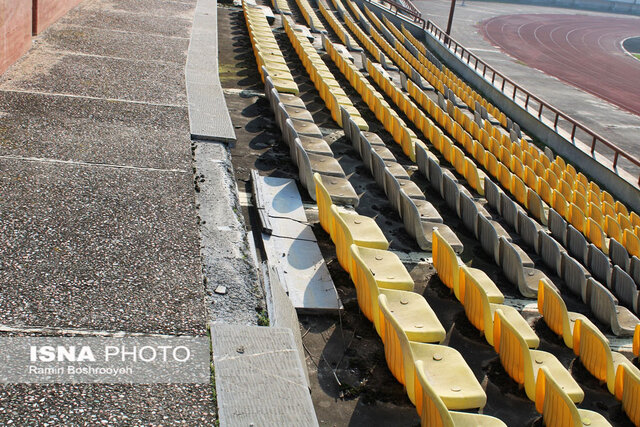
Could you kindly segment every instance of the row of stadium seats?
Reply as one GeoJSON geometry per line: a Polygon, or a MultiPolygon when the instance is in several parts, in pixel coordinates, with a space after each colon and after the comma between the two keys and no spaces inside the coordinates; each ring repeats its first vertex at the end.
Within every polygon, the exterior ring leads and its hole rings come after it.
{"type": "MultiPolygon", "coordinates": [[[[509,189],[519,202],[529,209],[534,217],[546,223],[545,211],[550,209],[543,204],[535,191],[525,188],[524,182],[499,162],[498,157],[492,155],[489,150],[483,151],[484,147],[452,122],[445,119],[443,127],[450,129],[450,134],[458,135],[456,139],[486,167],[488,171],[500,181],[505,188],[509,189]]],[[[609,286],[613,291],[621,297],[623,303],[637,313],[638,307],[638,293],[631,277],[626,272],[611,267],[609,263],[604,261],[605,278],[596,276],[608,285],[612,283],[611,279],[613,271],[617,273],[621,287],[609,286]]],[[[416,86],[410,80],[407,84],[410,94],[421,103],[423,107],[435,118],[445,113],[416,86]]],[[[495,139],[487,139],[487,141],[493,142],[493,150],[503,159],[510,153],[495,139]]],[[[534,153],[541,158],[548,160],[538,149],[522,140],[521,144],[526,145],[527,155],[534,153]]],[[[457,149],[453,151],[458,159],[456,168],[462,175],[466,176],[462,169],[462,157],[457,149]]],[[[520,145],[513,143],[507,138],[503,138],[503,142],[509,145],[514,152],[520,151],[520,145]]],[[[530,171],[530,169],[518,168],[518,161],[514,158],[515,169],[530,171]]],[[[620,249],[622,262],[619,264],[625,263],[624,250],[620,249]]],[[[482,190],[476,185],[471,185],[482,195],[482,190]]],[[[534,230],[533,238],[537,243],[537,230],[534,230]]],[[[630,270],[631,262],[627,262],[626,271],[630,270]]],[[[514,228],[518,228],[515,215],[514,217],[514,228]]],[[[632,269],[640,274],[640,269],[636,267],[632,269]]],[[[584,245],[586,257],[587,244],[585,240],[584,245]]],[[[391,97],[397,96],[392,93],[386,92],[391,97]]],[[[596,262],[584,264],[589,267],[596,262]]],[[[449,150],[445,150],[445,159],[449,150]]],[[[444,139],[445,146],[449,141],[444,139]]],[[[459,111],[456,106],[455,113],[459,111]]],[[[390,81],[384,84],[390,85],[390,81]]],[[[499,205],[496,210],[500,211],[499,205]]],[[[596,254],[595,249],[591,252],[596,254]]],[[[411,112],[406,114],[411,116],[411,112]]],[[[581,261],[585,257],[580,257],[581,261]]],[[[604,263],[600,260],[600,264],[604,263]]]]}
{"type": "MultiPolygon", "coordinates": [[[[568,409],[575,408],[574,412],[581,412],[581,418],[586,416],[599,422],[594,425],[609,425],[603,417],[596,413],[577,409],[574,405],[584,400],[584,392],[568,371],[553,354],[535,349],[539,346],[540,340],[524,318],[514,308],[500,304],[504,297],[494,293],[495,286],[490,279],[477,275],[476,271],[460,264],[454,252],[435,230],[433,239],[434,243],[433,259],[436,270],[442,281],[446,283],[456,276],[460,289],[458,299],[463,306],[468,319],[479,331],[483,332],[488,343],[495,349],[505,370],[511,378],[524,388],[527,397],[535,403],[538,410],[548,417],[542,404],[545,398],[546,390],[540,387],[541,372],[544,372],[547,380],[552,380],[564,394],[568,409]]],[[[547,406],[546,411],[554,410],[547,406]]]]}
{"type": "MultiPolygon", "coordinates": [[[[432,425],[434,421],[478,423],[477,415],[452,411],[447,408],[447,388],[443,385],[451,385],[451,380],[441,383],[434,379],[426,366],[426,360],[421,360],[419,356],[429,355],[427,346],[436,347],[422,342],[439,342],[438,337],[444,334],[444,329],[438,330],[438,326],[442,327],[436,317],[434,323],[432,317],[427,316],[425,310],[404,311],[408,305],[414,306],[412,302],[422,300],[416,305],[425,308],[421,301],[428,307],[427,301],[419,295],[409,291],[413,290],[413,282],[407,283],[411,279],[401,263],[394,254],[383,249],[363,248],[353,238],[354,234],[360,237],[363,246],[374,245],[385,246],[381,239],[372,239],[371,236],[382,235],[381,230],[379,234],[373,230],[377,225],[372,221],[363,221],[360,215],[350,223],[348,213],[341,214],[333,204],[329,192],[325,190],[324,197],[317,196],[321,222],[336,244],[337,251],[342,259],[341,264],[350,273],[358,294],[358,301],[364,313],[375,325],[383,340],[388,364],[394,374],[407,388],[407,392],[421,414],[423,425],[432,425]],[[394,300],[396,305],[389,307],[388,298],[402,298],[385,288],[385,278],[391,277],[393,283],[390,288],[413,295],[403,300],[394,300]],[[417,329],[414,324],[417,319],[429,319],[429,324],[435,326],[427,332],[422,324],[417,329]],[[430,338],[424,337],[413,340],[411,334],[432,334],[430,338]],[[359,228],[363,222],[370,227],[359,228]],[[377,303],[372,301],[377,296],[377,303]],[[437,393],[440,385],[441,393],[437,393]],[[419,317],[413,317],[417,312],[419,317]],[[407,275],[399,274],[404,271],[407,275]],[[367,232],[358,232],[365,229],[367,232]],[[348,247],[349,253],[344,249],[348,247]],[[402,324],[403,319],[407,324],[402,324]]],[[[590,416],[591,422],[598,421],[597,414],[578,410],[554,378],[553,374],[544,368],[538,376],[537,394],[535,398],[536,404],[545,419],[554,419],[561,414],[570,413],[579,420],[590,416]]],[[[355,132],[363,134],[354,123],[349,121],[349,115],[343,108],[341,123],[347,134],[355,132]]],[[[471,272],[456,296],[461,293],[471,299],[471,277],[482,277],[478,270],[471,272]]],[[[498,329],[513,341],[513,337],[508,330],[510,325],[508,318],[500,319],[500,313],[496,315],[498,329]]],[[[416,139],[414,145],[425,159],[437,160],[431,153],[425,154],[426,146],[416,139]]],[[[320,183],[327,178],[315,177],[316,192],[320,183]]],[[[449,362],[456,359],[447,353],[443,359],[449,362]]],[[[443,186],[447,181],[445,173],[440,179],[443,186]]],[[[630,395],[631,391],[626,391],[621,387],[620,393],[630,395]]],[[[496,419],[484,420],[504,425],[496,419]]],[[[524,321],[517,311],[512,308],[514,314],[524,321]]],[[[437,349],[438,356],[442,357],[442,349],[437,349]]],[[[455,158],[451,154],[451,163],[455,165],[455,158]]],[[[462,362],[459,366],[467,366],[460,355],[462,362]]],[[[628,402],[634,402],[633,398],[626,397],[628,402]]],[[[461,270],[467,268],[456,263],[461,270]]],[[[433,366],[433,359],[429,359],[429,364],[433,366]]],[[[500,291],[494,286],[493,293],[500,291]]],[[[519,324],[517,330],[524,330],[519,324]]],[[[375,152],[370,150],[371,158],[375,152]]],[[[623,371],[622,375],[631,375],[623,371]]],[[[457,390],[454,396],[460,396],[457,390]]],[[[434,263],[436,256],[434,247],[434,263]]],[[[513,327],[512,332],[517,333],[513,327]]],[[[628,383],[633,382],[627,378],[628,383]]],[[[430,313],[434,312],[429,308],[430,313]]]]}
{"type": "MultiPolygon", "coordinates": [[[[549,283],[541,282],[539,287],[538,302],[538,309],[548,327],[558,335],[562,337],[567,347],[571,348],[578,357],[583,365],[593,376],[607,385],[607,389],[621,401],[623,409],[635,425],[640,424],[640,370],[623,355],[611,350],[607,339],[589,319],[577,313],[569,312],[564,302],[558,293],[549,283]]],[[[633,351],[637,357],[640,347],[640,324],[636,326],[633,351]]]]}
{"type": "Polygon", "coordinates": [[[341,116],[340,107],[345,108],[358,124],[359,128],[363,130],[367,130],[368,126],[334,77],[314,47],[305,35],[295,29],[295,25],[290,17],[283,15],[283,20],[285,31],[289,39],[311,79],[330,112],[333,119],[341,126],[341,116]]]}
{"type": "Polygon", "coordinates": [[[296,0],[296,3],[300,10],[303,16],[311,30],[318,33],[326,33],[327,31],[308,1],[309,0],[296,0]]]}
{"type": "MultiPolygon", "coordinates": [[[[597,185],[558,156],[552,163],[538,150],[517,150],[513,153],[519,161],[514,168],[521,172],[518,177],[530,188],[539,193],[543,200],[554,208],[568,220],[574,222],[576,228],[607,254],[611,237],[623,245],[631,256],[640,256],[640,217],[634,212],[629,212],[623,204],[615,200],[608,192],[601,190],[597,185]],[[542,162],[542,168],[535,163],[536,159],[542,162]],[[525,181],[525,175],[531,179],[525,181]]],[[[445,87],[463,88],[465,94],[455,93],[471,108],[475,108],[480,99],[484,108],[489,107],[491,114],[506,128],[507,117],[494,107],[487,104],[485,100],[444,67],[442,72],[423,55],[417,60],[414,54],[399,44],[401,40],[396,40],[396,48],[406,61],[398,63],[405,72],[410,73],[409,61],[438,91],[445,87]],[[428,63],[429,67],[427,71],[423,63],[428,63]]],[[[502,145],[506,145],[504,138],[510,134],[503,133],[489,121],[485,119],[484,128],[465,126],[468,131],[487,148],[490,143],[487,136],[496,138],[502,134],[502,145]]],[[[419,42],[415,39],[403,38],[409,32],[403,27],[401,32],[385,18],[385,25],[394,29],[393,34],[403,36],[402,41],[406,43],[419,42]]],[[[383,24],[366,8],[369,16],[380,29],[383,24]]],[[[508,164],[511,159],[507,159],[502,162],[508,164]]],[[[495,157],[499,157],[499,153],[494,152],[495,157]]]]}
{"type": "Polygon", "coordinates": [[[246,2],[243,2],[243,10],[250,38],[263,83],[265,82],[265,76],[263,72],[263,66],[268,71],[274,85],[280,92],[287,93],[298,94],[299,90],[284,59],[268,22],[263,11],[260,7],[253,6],[246,2]]]}
{"type": "MultiPolygon", "coordinates": [[[[520,255],[524,252],[518,250],[504,238],[500,239],[499,234],[484,215],[479,215],[473,203],[467,203],[456,201],[454,196],[452,206],[459,206],[463,204],[471,207],[471,213],[460,216],[468,218],[466,224],[471,224],[471,228],[476,234],[479,227],[484,231],[480,239],[486,251],[494,256],[498,265],[502,265],[505,272],[512,282],[517,285],[522,294],[529,297],[536,297],[538,280],[534,269],[533,276],[525,275],[525,266],[520,255]]],[[[621,308],[616,306],[616,300],[596,281],[591,279],[588,283],[599,292],[593,292],[594,298],[590,299],[590,306],[598,312],[600,318],[618,334],[628,334],[631,325],[631,334],[637,320],[630,312],[619,313],[621,308]],[[605,303],[594,296],[604,293],[605,303]]],[[[462,161],[456,161],[455,157],[464,157],[464,155],[454,154],[453,146],[449,139],[441,135],[441,130],[434,139],[433,129],[438,129],[428,119],[424,120],[423,116],[416,115],[415,108],[398,89],[387,80],[384,87],[393,92],[386,93],[393,99],[402,99],[399,105],[408,116],[421,117],[416,125],[421,126],[424,133],[435,144],[441,142],[440,149],[443,154],[452,164],[457,165],[457,171],[465,176],[461,169],[462,161]]],[[[519,215],[515,204],[507,196],[502,203],[499,194],[494,199],[499,211],[501,205],[505,204],[505,211],[509,210],[511,221],[507,220],[517,230],[518,221],[534,223],[525,215],[519,215]]],[[[570,268],[571,257],[567,257],[567,268],[558,270],[559,276],[570,282],[584,283],[584,295],[587,295],[586,290],[587,278],[581,269],[570,268]]],[[[325,48],[341,71],[349,70],[344,74],[354,87],[364,87],[364,85],[357,86],[350,76],[357,75],[357,70],[353,67],[349,68],[345,59],[340,60],[338,52],[332,49],[329,43],[325,39],[325,48]]],[[[384,72],[368,63],[367,66],[374,81],[378,81],[384,72]]],[[[457,191],[444,191],[442,195],[457,195],[457,191]]],[[[537,237],[540,233],[533,224],[533,233],[537,237]]],[[[471,164],[476,165],[467,157],[467,165],[471,164]]],[[[445,114],[439,114],[440,119],[446,118],[445,114]]],[[[429,172],[425,170],[425,175],[429,177],[429,172]]],[[[437,105],[433,106],[438,109],[437,105]]]]}
{"type": "Polygon", "coordinates": [[[387,249],[388,243],[372,218],[337,209],[326,189],[320,176],[315,176],[319,215],[322,226],[332,238],[342,267],[349,273],[356,289],[358,303],[364,315],[372,322],[383,342],[387,364],[394,377],[405,386],[407,394],[421,416],[423,426],[430,426],[433,420],[448,420],[459,419],[484,425],[501,426],[506,425],[496,418],[473,413],[460,413],[455,411],[482,408],[486,403],[486,394],[461,354],[453,348],[439,344],[446,338],[446,333],[437,316],[422,295],[413,292],[414,282],[398,257],[387,249]]]}

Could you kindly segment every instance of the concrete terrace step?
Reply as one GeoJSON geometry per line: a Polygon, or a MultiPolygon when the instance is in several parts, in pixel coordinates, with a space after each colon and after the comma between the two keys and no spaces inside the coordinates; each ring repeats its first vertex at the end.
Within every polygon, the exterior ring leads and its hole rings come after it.
{"type": "Polygon", "coordinates": [[[234,325],[212,324],[211,330],[216,389],[219,411],[220,426],[318,426],[310,394],[291,330],[287,328],[234,325]]]}

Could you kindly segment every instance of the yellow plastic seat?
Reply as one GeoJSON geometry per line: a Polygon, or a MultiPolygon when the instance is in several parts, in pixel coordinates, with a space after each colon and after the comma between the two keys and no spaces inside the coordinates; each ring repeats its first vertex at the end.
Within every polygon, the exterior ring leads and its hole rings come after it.
{"type": "Polygon", "coordinates": [[[508,191],[511,187],[511,180],[512,174],[508,168],[504,163],[499,163],[498,166],[498,172],[499,176],[498,177],[499,181],[503,188],[507,189],[508,191]]]}
{"type": "Polygon", "coordinates": [[[633,344],[632,349],[633,353],[636,357],[640,355],[640,323],[638,324],[637,324],[634,331],[633,340],[633,344]]]}
{"type": "Polygon", "coordinates": [[[640,216],[634,212],[630,212],[629,217],[631,221],[634,228],[638,226],[640,226],[640,216]]]}
{"type": "Polygon", "coordinates": [[[432,387],[448,409],[462,409],[483,408],[486,402],[486,395],[480,384],[460,353],[455,349],[447,346],[409,341],[407,335],[391,311],[385,295],[379,295],[379,304],[383,317],[383,332],[385,352],[385,356],[389,369],[397,380],[406,387],[408,397],[420,412],[417,396],[422,396],[422,386],[416,379],[416,361],[422,361],[423,374],[428,378],[432,387]]]}
{"type": "Polygon", "coordinates": [[[351,272],[352,280],[356,288],[358,303],[365,317],[374,323],[377,333],[381,335],[381,315],[378,303],[378,296],[382,294],[386,295],[390,307],[396,318],[407,334],[409,340],[423,342],[440,342],[445,339],[446,333],[435,314],[422,295],[413,292],[414,283],[404,266],[396,255],[388,251],[359,247],[351,244],[351,255],[354,261],[354,267],[351,272]]]}
{"type": "Polygon", "coordinates": [[[420,385],[421,393],[416,398],[416,408],[420,408],[421,427],[432,427],[436,426],[449,427],[463,426],[486,427],[506,427],[506,424],[497,418],[485,415],[465,412],[449,411],[444,403],[431,384],[431,379],[425,376],[425,371],[424,362],[420,360],[415,362],[416,372],[416,380],[420,385]]]}
{"type": "Polygon", "coordinates": [[[587,200],[584,195],[577,191],[574,191],[573,196],[572,202],[576,205],[581,209],[583,213],[588,211],[588,204],[587,200]]]}
{"type": "Polygon", "coordinates": [[[535,402],[535,397],[536,380],[541,368],[546,366],[570,397],[572,401],[578,403],[584,399],[584,392],[570,374],[561,363],[553,354],[537,350],[529,349],[525,341],[516,328],[506,317],[501,310],[496,310],[494,324],[494,347],[500,358],[501,363],[511,378],[519,384],[523,384],[527,397],[535,402]]]}
{"type": "Polygon", "coordinates": [[[565,197],[558,191],[554,189],[553,193],[553,197],[551,206],[560,214],[563,218],[568,219],[569,205],[565,197]]]}
{"type": "MultiPolygon", "coordinates": [[[[457,256],[453,249],[443,237],[437,229],[434,229],[432,235],[432,248],[433,263],[440,279],[448,288],[452,290],[459,301],[463,302],[464,295],[460,291],[460,264],[457,256]]],[[[477,281],[485,290],[490,302],[497,303],[501,303],[505,300],[503,295],[493,281],[481,270],[473,268],[467,267],[467,271],[471,273],[477,281]]]]}
{"type": "Polygon", "coordinates": [[[524,183],[519,177],[514,174],[512,177],[512,184],[510,189],[515,198],[517,202],[526,207],[527,207],[527,188],[524,183]]]}
{"type": "Polygon", "coordinates": [[[620,242],[622,241],[622,230],[615,217],[607,215],[605,218],[605,225],[604,230],[608,237],[613,238],[620,242]]]}
{"type": "Polygon", "coordinates": [[[629,214],[629,212],[627,208],[621,202],[617,201],[616,201],[614,206],[615,210],[617,213],[621,213],[628,216],[629,214]]]}
{"type": "Polygon", "coordinates": [[[589,192],[588,188],[584,183],[577,179],[574,183],[574,192],[578,192],[586,198],[587,197],[589,192]]]}
{"type": "Polygon", "coordinates": [[[567,201],[569,201],[573,199],[573,192],[571,184],[566,181],[567,180],[561,179],[559,182],[558,186],[558,190],[564,197],[567,201]]]}
{"type": "Polygon", "coordinates": [[[616,398],[621,401],[623,411],[624,411],[635,426],[640,426],[640,375],[627,365],[623,365],[618,368],[617,374],[615,394],[616,398]]]}
{"type": "Polygon", "coordinates": [[[540,177],[538,180],[538,185],[537,192],[543,201],[549,205],[551,205],[553,200],[553,191],[550,185],[544,178],[540,177]]]}
{"type": "Polygon", "coordinates": [[[619,365],[624,364],[630,366],[636,373],[640,374],[640,372],[625,356],[620,353],[611,351],[608,340],[590,320],[586,319],[578,319],[575,323],[573,337],[573,351],[579,358],[583,366],[597,379],[606,383],[608,389],[611,394],[615,394],[615,387],[616,373],[619,365]]]}
{"type": "Polygon", "coordinates": [[[490,346],[494,344],[493,335],[493,324],[494,314],[496,310],[500,309],[503,313],[518,329],[521,333],[525,341],[530,348],[538,348],[540,340],[528,323],[515,308],[501,304],[497,304],[489,302],[486,292],[473,273],[469,268],[463,265],[460,270],[460,287],[463,298],[463,304],[467,318],[485,337],[490,346]]]}
{"type": "Polygon", "coordinates": [[[511,160],[511,170],[513,174],[517,176],[521,179],[524,179],[524,166],[522,163],[520,159],[519,159],[512,155],[511,160]]]}
{"type": "Polygon", "coordinates": [[[583,314],[568,311],[563,299],[555,288],[546,279],[541,279],[539,283],[537,305],[539,311],[548,327],[559,336],[563,338],[565,345],[569,348],[573,348],[573,331],[576,319],[587,319],[583,314]]]}
{"type": "Polygon", "coordinates": [[[318,173],[314,173],[314,177],[316,192],[316,200],[318,208],[319,221],[322,227],[331,237],[333,240],[333,235],[335,228],[331,207],[333,204],[329,193],[322,181],[322,177],[318,173]]]}
{"type": "Polygon", "coordinates": [[[622,244],[627,250],[630,255],[640,258],[640,240],[630,229],[625,229],[623,233],[622,240],[622,244]]]}
{"type": "Polygon", "coordinates": [[[586,236],[592,243],[606,254],[608,254],[608,244],[604,232],[600,226],[591,218],[587,219],[586,236]]]}
{"type": "Polygon", "coordinates": [[[535,173],[533,169],[528,166],[525,166],[524,179],[524,181],[527,186],[535,191],[538,187],[538,177],[535,173]]]}
{"type": "Polygon", "coordinates": [[[620,212],[617,216],[617,221],[624,233],[624,230],[629,230],[633,232],[633,228],[634,228],[633,224],[631,221],[630,217],[620,212]]]}
{"type": "Polygon", "coordinates": [[[545,175],[544,177],[547,182],[548,182],[552,189],[556,189],[558,185],[559,181],[559,180],[557,176],[552,170],[548,169],[545,171],[545,175]]]}
{"type": "Polygon", "coordinates": [[[483,171],[479,171],[475,163],[468,158],[465,157],[465,163],[464,176],[469,184],[479,195],[484,196],[484,183],[485,175],[483,171]]]}
{"type": "Polygon", "coordinates": [[[602,205],[602,211],[604,216],[606,217],[607,215],[615,218],[617,215],[614,205],[609,203],[603,200],[602,205]]]}
{"type": "Polygon", "coordinates": [[[545,178],[546,169],[543,163],[536,159],[535,161],[534,159],[534,164],[533,169],[537,176],[541,178],[545,178]]]}
{"type": "Polygon", "coordinates": [[[573,225],[573,226],[582,233],[585,233],[586,223],[587,220],[582,209],[572,203],[569,205],[568,218],[569,223],[573,225]]]}
{"type": "Polygon", "coordinates": [[[499,172],[500,170],[498,166],[500,164],[495,156],[490,151],[486,151],[486,164],[485,166],[490,175],[496,178],[499,178],[499,172]]]}
{"type": "Polygon", "coordinates": [[[360,246],[378,249],[387,249],[389,244],[381,230],[372,218],[351,213],[340,212],[334,204],[330,208],[335,223],[334,240],[336,247],[336,252],[339,263],[345,271],[350,272],[353,264],[350,253],[350,246],[353,244],[360,246]]]}
{"type": "Polygon", "coordinates": [[[590,218],[594,220],[598,225],[603,226],[604,224],[604,217],[601,208],[597,205],[593,203],[590,203],[589,206],[588,213],[590,218]]]}
{"type": "Polygon", "coordinates": [[[584,426],[597,427],[605,427],[611,425],[604,416],[596,412],[577,408],[575,404],[552,375],[547,367],[543,367],[538,375],[536,386],[536,409],[543,415],[544,425],[547,427],[580,427],[584,426]]]}

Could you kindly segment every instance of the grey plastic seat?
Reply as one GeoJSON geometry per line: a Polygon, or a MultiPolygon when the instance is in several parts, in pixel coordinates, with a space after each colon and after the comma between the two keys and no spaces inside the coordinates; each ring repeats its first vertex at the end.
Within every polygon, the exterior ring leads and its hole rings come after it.
{"type": "MultiPolygon", "coordinates": [[[[348,205],[357,206],[359,201],[358,195],[344,175],[340,176],[334,176],[326,175],[313,169],[309,155],[302,147],[299,139],[293,140],[296,147],[296,155],[299,171],[299,175],[301,182],[306,189],[312,199],[316,201],[315,184],[313,177],[314,172],[319,172],[322,176],[324,185],[329,193],[333,202],[340,205],[348,205]]],[[[316,156],[318,157],[329,158],[325,156],[316,156]]],[[[336,159],[330,158],[331,159],[337,163],[336,159]]]]}
{"type": "Polygon", "coordinates": [[[634,280],[636,284],[640,284],[640,259],[635,256],[632,256],[630,260],[629,267],[628,271],[630,275],[634,280]]]}
{"type": "Polygon", "coordinates": [[[566,230],[566,242],[565,246],[570,254],[583,264],[588,266],[588,261],[587,257],[588,253],[588,243],[586,239],[582,233],[569,224],[566,230]]]}
{"type": "Polygon", "coordinates": [[[429,173],[428,177],[431,187],[436,190],[438,194],[442,194],[442,190],[443,172],[441,166],[433,158],[429,157],[428,161],[429,165],[429,173]]]}
{"type": "Polygon", "coordinates": [[[400,194],[402,192],[412,199],[425,200],[424,194],[414,182],[406,179],[399,179],[389,170],[391,169],[384,167],[384,187],[387,197],[396,211],[402,216],[400,194]]]}
{"type": "Polygon", "coordinates": [[[621,243],[614,239],[610,239],[609,244],[609,255],[612,263],[620,267],[625,271],[629,271],[630,263],[630,257],[628,252],[624,246],[621,243]]]}
{"type": "Polygon", "coordinates": [[[591,277],[588,281],[588,304],[595,318],[607,325],[611,327],[612,332],[617,336],[633,336],[636,324],[640,321],[635,315],[625,307],[617,305],[617,300],[609,290],[591,277]]]}
{"type": "Polygon", "coordinates": [[[553,270],[559,277],[563,277],[562,268],[563,253],[566,253],[565,249],[551,236],[542,230],[539,230],[538,234],[539,244],[538,242],[539,252],[538,252],[546,266],[553,270]]]}
{"type": "Polygon", "coordinates": [[[510,197],[505,194],[501,195],[500,206],[501,206],[500,213],[506,223],[518,233],[519,233],[518,226],[518,214],[519,210],[517,205],[510,197]]]}
{"type": "Polygon", "coordinates": [[[480,241],[484,251],[489,255],[493,257],[496,264],[500,266],[499,238],[502,237],[508,241],[512,241],[508,234],[500,224],[482,215],[478,215],[478,221],[477,225],[478,229],[478,238],[480,241]]]}
{"type": "MultiPolygon", "coordinates": [[[[310,153],[332,157],[333,157],[333,153],[330,147],[327,142],[323,139],[307,136],[301,135],[297,138],[300,140],[301,145],[307,153],[310,153]]],[[[290,147],[292,152],[291,156],[293,160],[294,157],[295,149],[295,143],[290,147]]]]}
{"type": "Polygon", "coordinates": [[[415,147],[416,162],[419,170],[422,175],[429,178],[429,159],[431,158],[433,162],[437,162],[437,159],[433,157],[432,153],[431,153],[421,144],[416,144],[415,147]]]}
{"type": "Polygon", "coordinates": [[[612,276],[612,266],[607,255],[605,254],[593,244],[588,244],[587,267],[595,279],[607,285],[612,290],[611,282],[612,276]]]}
{"type": "Polygon", "coordinates": [[[526,212],[520,210],[518,213],[518,231],[520,235],[526,244],[530,247],[534,249],[536,253],[539,253],[539,231],[543,229],[539,224],[528,216],[526,212]]]}
{"type": "Polygon", "coordinates": [[[520,253],[516,248],[503,237],[499,238],[500,264],[505,275],[511,283],[516,285],[519,291],[524,297],[533,298],[537,297],[538,284],[541,279],[546,279],[551,282],[543,272],[534,268],[524,267],[520,253]]]}
{"type": "Polygon", "coordinates": [[[497,211],[500,215],[501,211],[501,201],[502,191],[493,181],[489,179],[484,179],[484,185],[485,197],[490,207],[497,211]]]}
{"type": "Polygon", "coordinates": [[[459,197],[460,191],[458,186],[457,181],[449,171],[445,171],[443,174],[443,178],[442,187],[443,188],[442,195],[448,207],[452,210],[459,216],[459,197]]]}
{"type": "Polygon", "coordinates": [[[547,226],[553,237],[564,246],[566,246],[566,239],[567,223],[564,218],[553,209],[549,209],[548,214],[548,222],[547,226]]]}
{"type": "Polygon", "coordinates": [[[527,207],[532,217],[544,225],[548,225],[548,212],[547,214],[548,208],[545,208],[545,205],[539,195],[534,190],[529,190],[527,193],[527,207]]]}
{"type": "Polygon", "coordinates": [[[478,230],[478,215],[480,215],[478,208],[476,204],[471,197],[464,193],[460,193],[459,198],[460,216],[465,227],[477,238],[479,237],[478,230]]]}
{"type": "Polygon", "coordinates": [[[456,253],[462,253],[463,247],[462,243],[451,229],[442,223],[442,219],[440,217],[439,222],[426,220],[422,217],[421,210],[424,211],[424,206],[420,209],[419,204],[429,202],[412,199],[403,192],[400,192],[402,216],[403,222],[405,229],[416,241],[421,249],[427,251],[432,251],[432,238],[433,230],[436,226],[445,239],[452,247],[456,253]]]}
{"type": "Polygon", "coordinates": [[[565,284],[573,294],[581,297],[583,302],[587,303],[587,280],[592,276],[578,261],[571,257],[568,253],[564,252],[562,255],[562,274],[561,276],[565,283],[565,284]]]}
{"type": "Polygon", "coordinates": [[[637,313],[637,306],[638,290],[636,284],[630,276],[618,266],[614,266],[611,279],[611,289],[614,295],[618,298],[619,302],[628,308],[632,309],[634,313],[637,313]]]}

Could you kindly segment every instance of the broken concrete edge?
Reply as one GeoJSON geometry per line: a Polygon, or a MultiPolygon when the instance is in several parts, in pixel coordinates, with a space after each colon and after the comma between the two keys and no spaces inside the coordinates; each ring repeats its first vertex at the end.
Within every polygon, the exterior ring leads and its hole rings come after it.
{"type": "Polygon", "coordinates": [[[213,366],[212,373],[218,405],[218,420],[220,426],[277,425],[318,426],[318,422],[301,361],[297,354],[293,332],[288,328],[238,325],[210,322],[209,331],[211,337],[213,366]]]}
{"type": "Polygon", "coordinates": [[[195,195],[200,235],[200,252],[202,260],[202,272],[209,320],[252,325],[258,324],[259,314],[265,307],[263,289],[246,229],[228,145],[220,142],[193,141],[192,145],[195,195]],[[220,292],[221,287],[225,287],[225,292],[220,292]]]}
{"type": "Polygon", "coordinates": [[[192,139],[221,141],[233,143],[237,140],[219,79],[218,59],[217,4],[217,0],[198,0],[195,11],[185,70],[186,92],[187,92],[190,132],[192,139]]]}
{"type": "Polygon", "coordinates": [[[620,167],[613,169],[611,161],[597,151],[592,154],[589,146],[579,141],[571,141],[506,95],[467,63],[462,60],[428,31],[399,15],[395,15],[384,8],[368,0],[353,0],[360,6],[365,5],[374,13],[379,16],[383,15],[396,25],[403,24],[407,30],[424,43],[429,50],[437,55],[448,68],[457,74],[479,93],[492,103],[539,141],[552,149],[554,153],[567,159],[588,177],[594,180],[627,206],[636,212],[640,210],[640,190],[637,184],[637,178],[620,167]]]}

